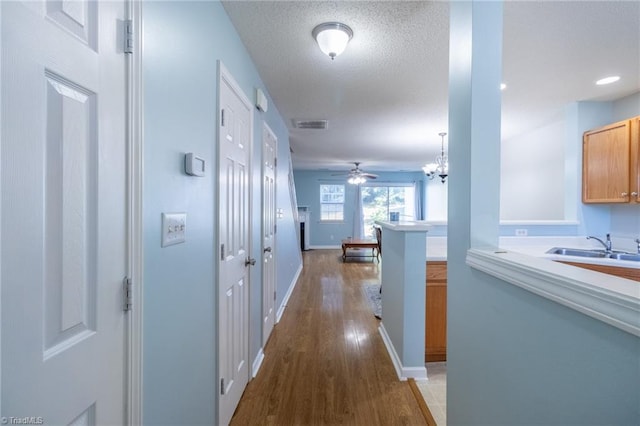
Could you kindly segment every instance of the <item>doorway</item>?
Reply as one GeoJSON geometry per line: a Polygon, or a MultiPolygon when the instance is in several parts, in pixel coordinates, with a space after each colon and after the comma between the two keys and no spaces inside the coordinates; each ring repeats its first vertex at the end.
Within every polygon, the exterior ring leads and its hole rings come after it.
{"type": "Polygon", "coordinates": [[[121,39],[115,30],[121,28],[131,4],[125,1],[101,2],[48,2],[41,5],[26,1],[1,3],[2,35],[3,66],[2,83],[2,200],[0,237],[3,250],[0,258],[2,327],[0,338],[4,349],[1,361],[1,402],[3,415],[18,419],[28,414],[50,424],[123,424],[132,422],[131,412],[140,394],[131,387],[140,359],[132,360],[126,342],[134,336],[126,310],[124,277],[130,273],[133,262],[130,249],[133,236],[129,221],[136,215],[130,202],[130,177],[133,172],[126,155],[131,149],[125,109],[128,100],[126,55],[115,41],[121,39]]]}
{"type": "Polygon", "coordinates": [[[263,329],[262,344],[264,349],[275,324],[276,276],[276,177],[277,155],[277,137],[265,122],[263,126],[262,145],[262,230],[263,233],[262,240],[263,265],[262,276],[263,302],[263,329]]]}
{"type": "Polygon", "coordinates": [[[218,240],[219,258],[217,271],[218,293],[218,341],[219,409],[219,424],[224,425],[229,423],[249,379],[249,302],[250,268],[256,261],[250,257],[250,216],[250,187],[253,116],[252,105],[226,68],[219,61],[218,162],[217,193],[219,202],[218,213],[218,240]]]}

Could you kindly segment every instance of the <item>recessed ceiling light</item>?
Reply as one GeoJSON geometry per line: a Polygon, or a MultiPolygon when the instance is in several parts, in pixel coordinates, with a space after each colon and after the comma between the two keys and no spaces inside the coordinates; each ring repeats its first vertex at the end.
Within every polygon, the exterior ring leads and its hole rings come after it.
{"type": "Polygon", "coordinates": [[[505,90],[507,86],[505,83],[501,83],[500,86],[500,90],[505,90]]]}
{"type": "Polygon", "coordinates": [[[613,83],[618,81],[621,78],[618,76],[612,76],[604,78],[603,78],[597,81],[596,80],[596,85],[605,85],[613,83]]]}

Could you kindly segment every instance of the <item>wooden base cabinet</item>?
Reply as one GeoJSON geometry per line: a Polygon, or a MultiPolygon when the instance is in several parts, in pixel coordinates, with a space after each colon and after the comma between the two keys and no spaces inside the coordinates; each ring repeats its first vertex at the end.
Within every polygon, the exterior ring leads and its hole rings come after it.
{"type": "Polygon", "coordinates": [[[601,265],[595,264],[561,261],[559,262],[562,263],[578,267],[608,274],[640,282],[640,269],[632,268],[627,268],[615,266],[601,265]]]}
{"type": "Polygon", "coordinates": [[[447,338],[446,334],[447,330],[446,322],[447,316],[447,261],[428,261],[426,264],[426,294],[425,317],[425,362],[446,361],[446,346],[447,338]]]}
{"type": "Polygon", "coordinates": [[[635,117],[596,129],[585,132],[583,138],[583,148],[582,199],[583,203],[640,203],[640,117],[635,117]]]}

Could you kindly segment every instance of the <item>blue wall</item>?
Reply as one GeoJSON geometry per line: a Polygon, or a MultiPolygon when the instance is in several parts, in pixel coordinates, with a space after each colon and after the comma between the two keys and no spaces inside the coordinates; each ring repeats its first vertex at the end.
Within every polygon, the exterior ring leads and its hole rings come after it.
{"type": "MultiPolygon", "coordinates": [[[[353,231],[353,221],[355,205],[355,186],[348,184],[345,177],[333,176],[337,171],[318,171],[294,170],[297,201],[299,206],[305,206],[309,207],[311,214],[310,231],[310,245],[318,247],[338,247],[342,239],[352,235],[353,231]],[[319,223],[320,205],[319,188],[321,184],[345,184],[344,223],[319,223]]],[[[373,183],[379,184],[390,183],[407,183],[420,182],[426,180],[423,172],[382,172],[367,170],[367,172],[377,174],[378,178],[373,183]]]]}
{"type": "Polygon", "coordinates": [[[454,290],[449,285],[450,309],[448,328],[454,331],[448,353],[448,423],[459,425],[637,425],[640,421],[640,339],[618,329],[478,271],[467,271],[462,279],[456,280],[454,290]]]}
{"type": "MultiPolygon", "coordinates": [[[[498,211],[488,215],[496,224],[487,231],[473,226],[473,219],[481,210],[493,208],[481,197],[471,197],[479,184],[477,172],[484,164],[498,161],[473,155],[488,145],[492,148],[493,141],[483,139],[484,132],[479,132],[450,150],[450,161],[459,165],[459,173],[451,176],[449,204],[448,293],[447,423],[458,425],[640,425],[640,339],[611,326],[467,266],[465,260],[469,247],[482,247],[483,242],[490,246],[495,238],[489,233],[497,231],[498,211]]],[[[488,39],[482,28],[490,33],[501,28],[501,12],[491,13],[496,2],[452,2],[451,13],[452,43],[455,35],[474,33],[470,41],[474,51],[488,39]],[[474,16],[479,29],[470,25],[469,15],[474,16]]],[[[490,123],[473,114],[471,106],[494,105],[482,96],[469,97],[468,104],[452,102],[456,97],[450,96],[450,134],[452,138],[466,127],[499,126],[499,118],[490,123]]],[[[465,85],[498,86],[469,75],[461,75],[456,63],[451,67],[450,94],[466,90],[465,85]]],[[[588,222],[597,227],[607,223],[607,212],[586,210],[588,222]]],[[[575,124],[586,123],[587,118],[602,119],[596,110],[581,110],[577,105],[575,124]]],[[[496,65],[482,54],[473,62],[484,61],[483,67],[496,65]]],[[[576,137],[581,131],[576,126],[576,137]]]]}
{"type": "MultiPolygon", "coordinates": [[[[216,227],[214,220],[218,202],[213,198],[216,169],[217,61],[221,60],[250,100],[254,99],[256,86],[267,92],[252,62],[220,3],[200,1],[148,1],[143,4],[144,41],[143,62],[144,96],[144,329],[143,414],[145,424],[217,424],[217,358],[216,227]],[[164,248],[160,247],[161,212],[187,212],[186,243],[164,248]],[[191,151],[205,159],[207,166],[206,178],[188,177],[183,170],[183,154],[191,151]]],[[[289,141],[285,123],[270,98],[270,108],[267,114],[254,110],[254,127],[252,256],[261,259],[260,230],[260,178],[262,122],[267,122],[277,137],[279,158],[277,206],[288,212],[278,223],[278,278],[277,289],[280,302],[301,263],[288,194],[289,141]]],[[[262,339],[261,304],[261,261],[251,272],[250,362],[260,349],[262,339]]]]}

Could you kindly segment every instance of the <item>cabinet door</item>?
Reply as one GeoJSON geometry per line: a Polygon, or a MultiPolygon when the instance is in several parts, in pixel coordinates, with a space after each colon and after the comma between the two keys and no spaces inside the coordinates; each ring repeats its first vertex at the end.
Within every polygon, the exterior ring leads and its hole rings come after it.
{"type": "Polygon", "coordinates": [[[632,118],[631,123],[631,167],[630,178],[631,202],[640,203],[640,116],[632,118]]]}
{"type": "Polygon", "coordinates": [[[425,362],[446,361],[446,345],[447,339],[446,335],[447,299],[447,262],[433,262],[431,261],[427,263],[426,285],[425,328],[425,362]]]}
{"type": "Polygon", "coordinates": [[[594,130],[585,132],[583,139],[583,192],[582,197],[584,203],[628,203],[630,199],[630,161],[631,157],[630,130],[630,119],[594,130]]]}

